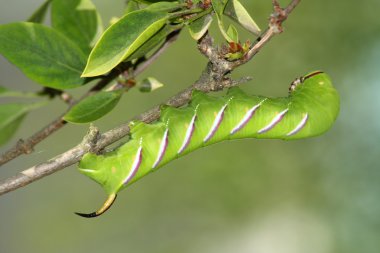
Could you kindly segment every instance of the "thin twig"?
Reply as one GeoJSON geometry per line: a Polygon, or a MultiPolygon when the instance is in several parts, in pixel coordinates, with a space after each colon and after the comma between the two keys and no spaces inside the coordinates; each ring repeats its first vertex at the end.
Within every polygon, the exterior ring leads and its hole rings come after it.
{"type": "MultiPolygon", "coordinates": [[[[260,49],[263,46],[276,34],[274,24],[279,28],[283,22],[301,0],[294,0],[284,9],[279,8],[277,1],[274,0],[274,4],[275,10],[271,17],[269,28],[262,36],[262,38],[251,50],[251,55],[238,64],[235,62],[228,64],[226,60],[217,55],[218,53],[212,45],[212,40],[207,33],[199,42],[199,48],[201,52],[207,56],[210,60],[197,82],[170,99],[165,103],[171,106],[178,107],[184,105],[190,101],[192,90],[197,89],[207,92],[229,87],[236,85],[237,83],[225,77],[231,70],[251,59],[260,49]],[[281,17],[277,18],[272,18],[281,13],[281,17]]],[[[128,124],[124,124],[101,135],[94,138],[86,138],[92,140],[89,142],[83,141],[81,144],[46,162],[26,170],[13,177],[0,182],[0,195],[4,194],[24,186],[46,176],[78,162],[85,153],[90,152],[97,152],[116,141],[129,134],[129,130],[128,124]]],[[[149,123],[158,119],[160,115],[159,106],[156,106],[136,118],[145,122],[149,123]]]]}
{"type": "Polygon", "coordinates": [[[293,0],[285,9],[281,8],[277,0],[273,0],[274,11],[270,18],[269,23],[268,29],[260,36],[260,40],[251,48],[243,59],[233,62],[231,68],[235,68],[249,61],[260,51],[262,47],[270,41],[275,35],[280,33],[283,31],[282,24],[287,18],[298,4],[299,4],[301,0],[293,0]]]}
{"type": "MultiPolygon", "coordinates": [[[[71,98],[66,97],[69,106],[65,113],[61,115],[56,119],[52,122],[39,131],[32,135],[32,136],[25,140],[20,139],[15,146],[10,149],[0,156],[0,166],[14,159],[23,154],[28,154],[32,153],[35,146],[42,141],[58,130],[62,128],[67,122],[63,120],[63,116],[72,108],[72,106],[79,102],[85,98],[99,91],[107,85],[117,77],[120,73],[120,71],[116,70],[110,73],[104,77],[92,88],[83,96],[76,102],[71,98]]],[[[169,35],[163,45],[155,52],[144,62],[137,66],[133,73],[135,76],[141,73],[155,61],[178,37],[179,31],[175,31],[169,35]]]]}

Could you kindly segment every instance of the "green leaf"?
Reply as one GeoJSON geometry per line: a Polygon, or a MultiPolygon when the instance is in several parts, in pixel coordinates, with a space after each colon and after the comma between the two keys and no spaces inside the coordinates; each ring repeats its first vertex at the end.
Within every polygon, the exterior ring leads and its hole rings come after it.
{"type": "Polygon", "coordinates": [[[160,2],[154,3],[145,8],[145,10],[155,11],[168,12],[173,11],[177,9],[182,7],[182,4],[181,4],[177,2],[171,2],[163,1],[165,2],[160,2]]]}
{"type": "Polygon", "coordinates": [[[127,5],[125,9],[124,13],[127,14],[129,13],[140,9],[139,6],[139,4],[135,1],[133,1],[129,0],[127,3],[127,5]]]}
{"type": "Polygon", "coordinates": [[[229,37],[230,38],[234,41],[232,42],[239,43],[238,31],[237,31],[236,27],[231,24],[230,26],[229,24],[229,27],[227,31],[227,33],[229,37]]]}
{"type": "Polygon", "coordinates": [[[227,4],[227,2],[230,0],[212,0],[211,3],[212,1],[212,6],[214,10],[216,15],[217,15],[218,19],[221,18],[222,15],[227,4]]]}
{"type": "Polygon", "coordinates": [[[135,1],[147,4],[151,4],[161,2],[174,2],[179,0],[135,0],[135,1]]]}
{"type": "Polygon", "coordinates": [[[224,10],[224,14],[228,16],[237,22],[241,25],[246,29],[256,35],[260,35],[260,29],[258,26],[251,17],[250,15],[241,3],[237,0],[229,0],[224,10]]]}
{"type": "Polygon", "coordinates": [[[124,60],[129,61],[133,59],[137,59],[147,55],[150,51],[157,47],[160,43],[162,43],[169,34],[174,31],[180,28],[177,26],[165,25],[165,26],[150,38],[140,47],[131,55],[124,60]]]}
{"type": "Polygon", "coordinates": [[[127,14],[114,24],[107,29],[95,46],[90,55],[85,69],[82,75],[84,77],[98,76],[108,72],[133,53],[163,27],[169,17],[166,13],[148,11],[146,10],[139,10],[127,14]]]}
{"type": "Polygon", "coordinates": [[[34,104],[4,104],[0,105],[0,145],[6,144],[5,143],[10,140],[15,133],[22,122],[24,118],[28,112],[39,107],[45,103],[36,103],[34,104]]]}
{"type": "Polygon", "coordinates": [[[120,19],[120,17],[114,16],[110,18],[109,22],[109,26],[111,26],[118,22],[120,19]]]}
{"type": "Polygon", "coordinates": [[[80,76],[85,64],[85,56],[81,50],[70,40],[56,31],[48,27],[38,24],[23,22],[18,23],[13,23],[4,25],[0,25],[0,53],[16,66],[29,78],[44,86],[59,89],[65,89],[79,87],[85,82],[80,76]]]}
{"type": "Polygon", "coordinates": [[[152,77],[148,77],[137,83],[137,86],[141,92],[151,92],[160,88],[164,86],[165,85],[156,79],[152,77]]]}
{"type": "Polygon", "coordinates": [[[218,25],[221,33],[226,40],[230,43],[230,42],[234,42],[234,39],[230,37],[226,30],[225,31],[224,25],[221,19],[218,19],[218,25]]]}
{"type": "Polygon", "coordinates": [[[46,0],[27,20],[28,22],[41,23],[43,22],[46,15],[47,10],[52,0],[46,0]]]}
{"type": "Polygon", "coordinates": [[[74,123],[86,123],[94,121],[102,117],[109,112],[116,106],[122,95],[123,90],[119,90],[115,91],[102,91],[92,96],[86,98],[71,108],[71,110],[64,116],[64,120],[74,123]]]}
{"type": "Polygon", "coordinates": [[[223,13],[228,2],[228,0],[212,0],[212,5],[214,10],[217,17],[218,23],[219,28],[224,38],[229,42],[233,42],[233,39],[229,37],[229,36],[224,27],[223,18],[223,13]]]}
{"type": "Polygon", "coordinates": [[[204,35],[209,28],[213,20],[211,15],[206,15],[198,19],[193,22],[188,26],[190,34],[191,35],[193,39],[198,40],[204,35]]]}
{"type": "Polygon", "coordinates": [[[71,39],[88,55],[96,40],[103,31],[101,19],[93,3],[89,0],[54,0],[52,4],[52,10],[51,14],[52,18],[52,27],[71,39]]]}

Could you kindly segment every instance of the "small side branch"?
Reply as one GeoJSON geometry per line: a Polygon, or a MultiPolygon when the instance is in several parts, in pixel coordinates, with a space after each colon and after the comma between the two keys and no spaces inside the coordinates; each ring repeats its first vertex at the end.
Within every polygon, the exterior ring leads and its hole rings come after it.
{"type": "Polygon", "coordinates": [[[46,138],[59,129],[63,127],[66,123],[63,119],[62,121],[62,116],[61,116],[36,133],[26,140],[25,141],[21,139],[18,141],[16,145],[3,154],[0,158],[0,166],[10,161],[23,154],[29,154],[33,152],[33,147],[46,138]]]}
{"type": "Polygon", "coordinates": [[[273,0],[273,6],[274,10],[271,16],[270,16],[268,28],[260,37],[260,40],[251,48],[243,59],[233,62],[231,68],[235,68],[249,61],[260,51],[262,47],[270,41],[275,35],[280,33],[283,31],[282,24],[288,17],[299,3],[302,0],[292,0],[290,4],[285,8],[281,8],[277,0],[273,0]]]}

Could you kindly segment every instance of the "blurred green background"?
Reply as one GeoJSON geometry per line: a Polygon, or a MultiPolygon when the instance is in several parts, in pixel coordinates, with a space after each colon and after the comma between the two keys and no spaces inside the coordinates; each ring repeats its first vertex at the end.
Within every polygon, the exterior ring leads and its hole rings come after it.
{"type": "MultiPolygon", "coordinates": [[[[234,77],[253,76],[253,81],[242,86],[248,93],[272,96],[286,96],[289,84],[294,78],[313,70],[321,69],[329,73],[341,95],[341,113],[334,127],[326,134],[317,138],[290,142],[271,140],[246,140],[227,142],[202,149],[171,163],[157,173],[152,174],[121,193],[113,208],[100,218],[89,220],[73,215],[74,211],[94,211],[106,198],[100,187],[79,173],[73,166],[17,191],[0,196],[0,252],[8,253],[31,252],[157,252],[212,253],[216,252],[299,253],[380,253],[380,160],[379,156],[380,124],[379,110],[380,106],[380,22],[379,17],[380,2],[376,0],[357,1],[353,0],[302,1],[285,25],[285,32],[275,38],[249,63],[234,72],[234,77]]],[[[184,30],[180,38],[143,76],[155,76],[167,86],[150,94],[143,94],[135,90],[126,95],[115,111],[95,123],[103,131],[116,126],[183,89],[195,81],[206,64],[206,60],[197,52],[195,43],[184,30]]],[[[46,160],[78,143],[86,131],[88,126],[72,125],[66,127],[38,146],[33,154],[22,157],[0,168],[0,178],[4,179],[35,164],[46,160]]],[[[63,102],[58,101],[31,114],[17,133],[17,137],[26,137],[46,124],[65,109],[63,102]]],[[[0,0],[0,24],[26,19],[42,0],[24,0],[12,1],[0,0]]],[[[17,89],[34,91],[40,88],[4,59],[0,58],[0,85],[17,89]]],[[[266,25],[271,8],[271,0],[242,1],[263,29],[266,25]]],[[[111,17],[122,15],[124,0],[94,0],[106,24],[111,17]]],[[[0,150],[3,151],[18,139],[14,138],[11,143],[0,150]]],[[[212,34],[219,38],[215,29],[212,34]]]]}

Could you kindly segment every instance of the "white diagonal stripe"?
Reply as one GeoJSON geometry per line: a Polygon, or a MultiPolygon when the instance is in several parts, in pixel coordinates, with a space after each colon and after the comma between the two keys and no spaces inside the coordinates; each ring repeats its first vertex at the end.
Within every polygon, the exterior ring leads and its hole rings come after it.
{"type": "Polygon", "coordinates": [[[258,104],[254,106],[247,112],[239,123],[231,130],[230,134],[233,134],[242,128],[250,119],[254,113],[261,105],[266,99],[264,99],[258,104]]]}
{"type": "Polygon", "coordinates": [[[285,136],[290,136],[295,134],[301,130],[305,125],[308,119],[308,114],[306,113],[302,119],[296,127],[285,136]]]}
{"type": "Polygon", "coordinates": [[[263,133],[269,130],[275,126],[276,124],[280,122],[283,116],[287,113],[288,109],[288,108],[283,111],[277,114],[268,125],[264,127],[258,131],[259,134],[263,133]]]}
{"type": "Polygon", "coordinates": [[[167,127],[162,138],[156,160],[152,168],[155,168],[160,162],[161,161],[166,150],[167,144],[168,129],[167,127]]]}
{"type": "Polygon", "coordinates": [[[222,119],[224,111],[227,106],[227,104],[226,103],[220,110],[215,118],[213,123],[208,133],[204,139],[203,141],[205,142],[209,140],[212,137],[216,130],[219,126],[220,122],[222,119]]]}
{"type": "Polygon", "coordinates": [[[124,184],[126,185],[134,176],[136,173],[141,163],[142,145],[142,138],[140,138],[140,142],[139,147],[137,151],[130,171],[123,183],[124,184]]]}
{"type": "Polygon", "coordinates": [[[192,136],[193,131],[194,129],[194,125],[197,115],[197,110],[199,105],[197,105],[195,109],[194,114],[187,128],[186,132],[185,137],[180,148],[177,152],[177,154],[179,154],[184,151],[184,150],[187,146],[189,143],[192,136]]]}

